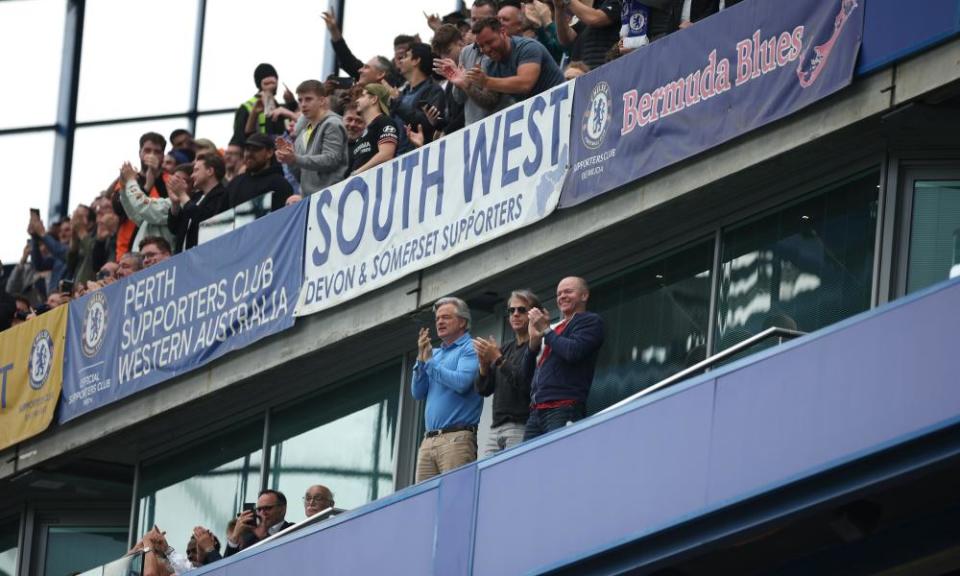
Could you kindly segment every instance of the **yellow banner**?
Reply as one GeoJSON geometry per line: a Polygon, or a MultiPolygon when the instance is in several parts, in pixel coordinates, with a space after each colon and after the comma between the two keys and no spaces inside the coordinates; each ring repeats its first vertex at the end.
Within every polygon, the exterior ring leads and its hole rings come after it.
{"type": "Polygon", "coordinates": [[[68,306],[63,305],[36,318],[0,333],[0,412],[0,449],[4,449],[45,430],[51,422],[61,393],[64,351],[68,306]]]}

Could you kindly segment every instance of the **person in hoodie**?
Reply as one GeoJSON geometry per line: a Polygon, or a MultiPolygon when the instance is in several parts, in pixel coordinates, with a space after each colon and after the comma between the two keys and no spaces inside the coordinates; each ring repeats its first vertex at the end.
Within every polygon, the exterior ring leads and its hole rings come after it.
{"type": "Polygon", "coordinates": [[[281,166],[274,161],[275,144],[273,136],[257,133],[247,139],[244,146],[244,161],[245,171],[230,182],[227,188],[227,208],[232,208],[272,191],[271,211],[275,211],[284,207],[288,198],[294,194],[292,188],[285,178],[281,166]]]}

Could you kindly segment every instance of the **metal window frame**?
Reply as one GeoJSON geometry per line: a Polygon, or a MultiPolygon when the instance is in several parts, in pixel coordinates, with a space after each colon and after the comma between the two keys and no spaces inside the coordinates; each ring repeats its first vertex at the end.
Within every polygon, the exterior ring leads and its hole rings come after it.
{"type": "Polygon", "coordinates": [[[60,86],[56,119],[56,123],[0,129],[0,137],[41,132],[55,132],[55,138],[49,195],[48,222],[68,217],[76,129],[139,122],[155,121],[186,117],[188,129],[195,134],[197,119],[201,116],[233,112],[235,108],[199,110],[200,79],[207,7],[207,0],[197,0],[197,12],[189,107],[182,112],[81,122],[77,122],[77,106],[81,69],[86,0],[67,0],[65,8],[66,13],[63,34],[63,55],[60,72],[60,86]]]}
{"type": "Polygon", "coordinates": [[[897,206],[891,217],[892,228],[889,232],[890,238],[888,242],[891,249],[886,280],[888,288],[886,292],[890,300],[907,295],[907,288],[912,230],[914,195],[914,186],[917,181],[942,180],[960,180],[960,157],[937,159],[927,155],[928,161],[897,158],[890,170],[895,176],[888,188],[887,199],[891,206],[897,206]]]}

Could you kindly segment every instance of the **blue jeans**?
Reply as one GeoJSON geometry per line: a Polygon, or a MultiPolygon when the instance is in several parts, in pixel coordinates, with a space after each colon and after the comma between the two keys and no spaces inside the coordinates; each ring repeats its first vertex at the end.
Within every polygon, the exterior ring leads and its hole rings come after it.
{"type": "Polygon", "coordinates": [[[578,403],[572,406],[544,409],[531,409],[524,433],[524,441],[528,440],[564,427],[568,424],[585,418],[585,404],[578,403]]]}

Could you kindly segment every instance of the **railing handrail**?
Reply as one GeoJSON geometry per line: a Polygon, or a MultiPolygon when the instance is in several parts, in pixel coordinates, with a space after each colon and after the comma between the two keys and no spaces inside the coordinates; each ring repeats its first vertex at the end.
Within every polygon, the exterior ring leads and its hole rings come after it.
{"type": "Polygon", "coordinates": [[[346,511],[345,509],[333,507],[329,507],[322,510],[300,522],[292,524],[286,528],[255,543],[245,549],[251,548],[279,538],[285,535],[322,521],[346,511]]]}
{"type": "Polygon", "coordinates": [[[144,554],[142,550],[132,550],[123,556],[104,564],[89,569],[79,574],[79,576],[128,576],[132,574],[141,574],[143,571],[142,563],[144,554]],[[134,563],[139,559],[141,563],[139,568],[134,567],[134,563]]]}
{"type": "Polygon", "coordinates": [[[622,400],[598,412],[598,414],[605,413],[632,402],[644,396],[662,389],[688,377],[746,349],[762,341],[774,336],[790,339],[805,335],[805,332],[773,326],[713,355],[622,400]]]}

